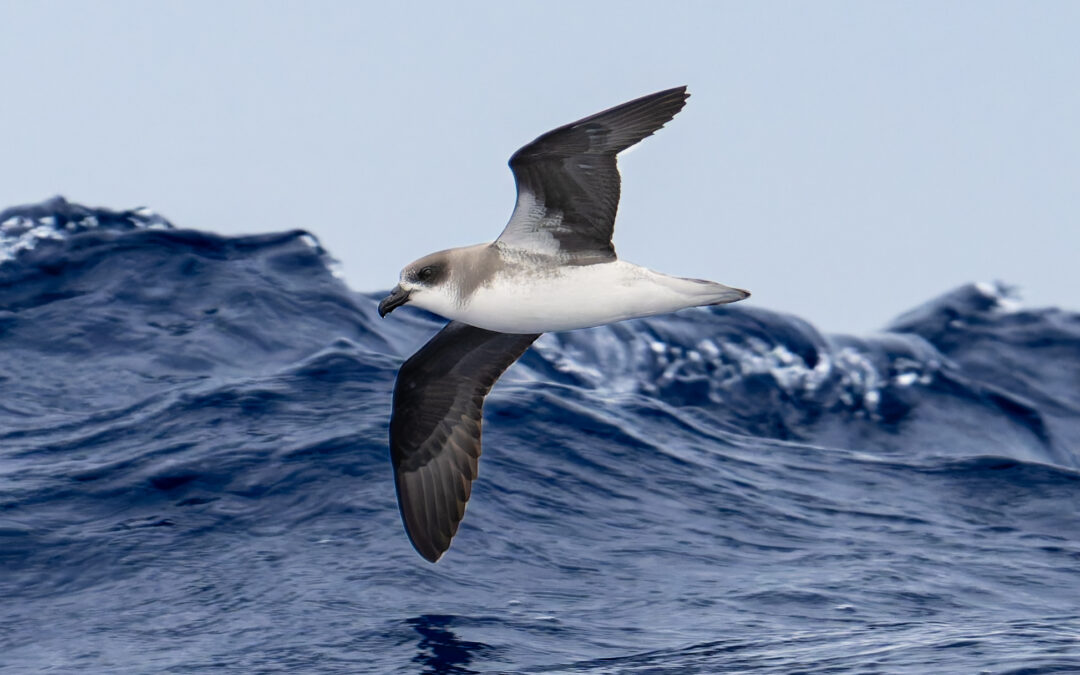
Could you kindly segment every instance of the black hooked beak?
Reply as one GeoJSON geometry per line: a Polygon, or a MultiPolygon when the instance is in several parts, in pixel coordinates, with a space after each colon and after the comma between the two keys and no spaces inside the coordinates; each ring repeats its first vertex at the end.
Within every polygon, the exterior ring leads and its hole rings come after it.
{"type": "Polygon", "coordinates": [[[391,291],[389,295],[380,302],[378,309],[380,317],[384,317],[396,308],[409,302],[410,292],[403,289],[400,285],[396,285],[391,291]]]}

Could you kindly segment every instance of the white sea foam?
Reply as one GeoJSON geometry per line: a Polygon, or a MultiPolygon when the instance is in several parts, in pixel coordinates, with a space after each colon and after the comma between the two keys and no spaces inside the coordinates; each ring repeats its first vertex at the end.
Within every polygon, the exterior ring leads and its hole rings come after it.
{"type": "Polygon", "coordinates": [[[21,252],[33,249],[43,240],[62,240],[66,237],[52,225],[39,225],[26,230],[15,236],[0,237],[0,264],[12,260],[21,252]]]}
{"type": "Polygon", "coordinates": [[[1022,305],[1016,289],[1000,282],[990,282],[982,281],[973,283],[975,290],[985,297],[993,300],[996,311],[1002,313],[1014,313],[1022,309],[1022,305]]]}

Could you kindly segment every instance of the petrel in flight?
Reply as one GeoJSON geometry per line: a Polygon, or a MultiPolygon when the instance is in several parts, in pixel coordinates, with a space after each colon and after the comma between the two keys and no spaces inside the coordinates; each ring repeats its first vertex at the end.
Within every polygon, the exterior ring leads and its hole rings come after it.
{"type": "Polygon", "coordinates": [[[435,563],[448,548],[464,514],[481,453],[482,408],[485,396],[499,377],[544,332],[578,329],[700,306],[730,303],[747,298],[748,292],[709,281],[669,276],[617,259],[611,238],[621,192],[616,155],[657,131],[680,111],[689,95],[683,86],[639,98],[550,131],[518,150],[509,161],[517,186],[517,202],[506,227],[494,242],[436,252],[405,266],[398,283],[378,307],[381,317],[407,302],[450,319],[450,323],[402,365],[396,380],[390,429],[390,445],[398,501],[405,529],[415,549],[426,559],[435,563]]]}

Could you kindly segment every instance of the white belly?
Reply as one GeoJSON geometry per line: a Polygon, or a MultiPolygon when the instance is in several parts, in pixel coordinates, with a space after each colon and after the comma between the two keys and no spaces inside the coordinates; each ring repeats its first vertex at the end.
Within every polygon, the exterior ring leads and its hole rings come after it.
{"type": "MultiPolygon", "coordinates": [[[[623,320],[671,312],[684,308],[723,301],[718,289],[733,290],[719,284],[671,277],[622,261],[582,266],[568,266],[526,273],[516,270],[499,274],[494,282],[477,288],[467,301],[445,313],[448,317],[490,330],[512,333],[540,333],[591,327],[623,320]]],[[[732,301],[746,296],[742,293],[726,301],[732,301]]]]}

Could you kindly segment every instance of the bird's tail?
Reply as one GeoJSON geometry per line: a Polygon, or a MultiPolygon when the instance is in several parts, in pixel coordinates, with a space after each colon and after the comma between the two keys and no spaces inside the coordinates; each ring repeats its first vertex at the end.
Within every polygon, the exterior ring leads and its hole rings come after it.
{"type": "Polygon", "coordinates": [[[718,305],[732,303],[745,299],[751,295],[749,291],[702,279],[682,278],[676,278],[680,282],[681,290],[694,298],[696,302],[694,306],[718,305]]]}

